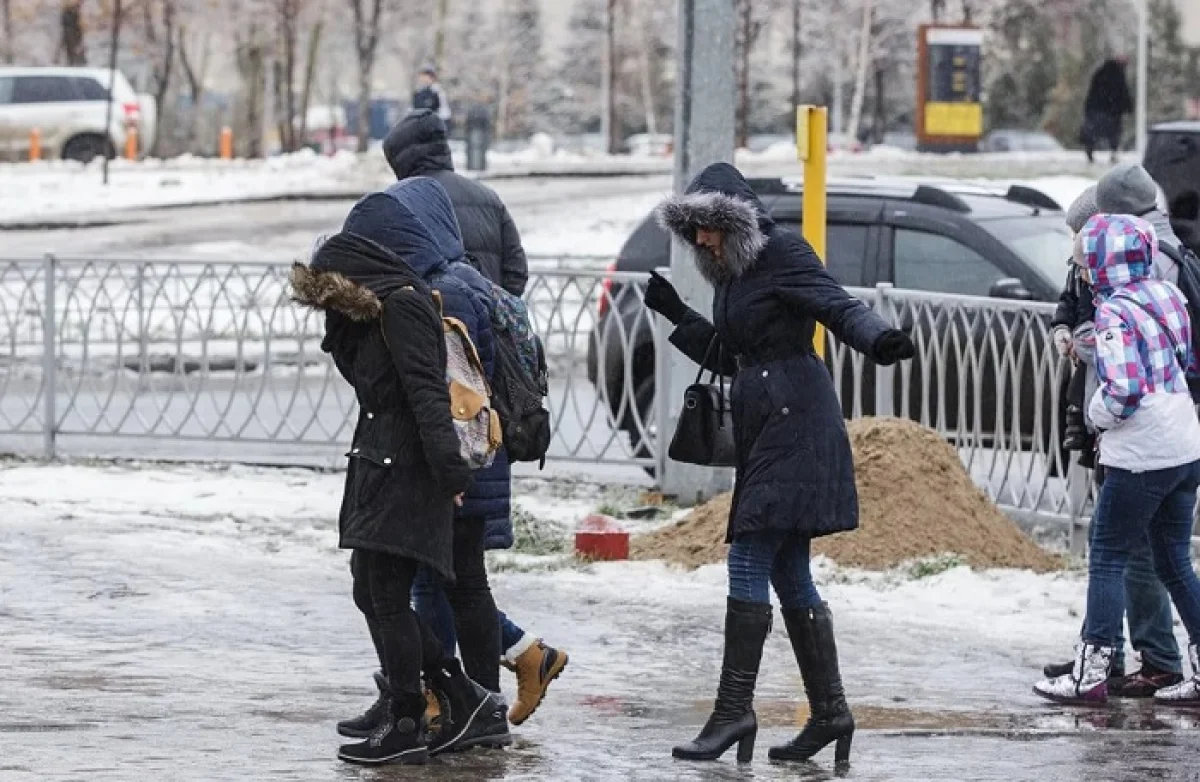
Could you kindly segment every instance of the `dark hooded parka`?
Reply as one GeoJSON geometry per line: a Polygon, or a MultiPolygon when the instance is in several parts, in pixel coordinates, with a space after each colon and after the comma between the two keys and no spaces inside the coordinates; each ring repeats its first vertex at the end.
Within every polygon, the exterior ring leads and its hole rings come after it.
{"type": "Polygon", "coordinates": [[[777,227],[738,169],[720,162],[700,172],[684,194],[667,200],[659,209],[660,224],[692,247],[700,273],[714,286],[713,323],[691,310],[673,332],[670,342],[699,364],[716,335],[720,356],[709,359],[707,367],[734,376],[731,388],[737,456],[736,486],[728,533],[730,540],[744,533],[769,530],[815,537],[857,528],[858,507],[851,451],[841,409],[829,371],[812,346],[816,323],[823,323],[840,341],[875,359],[878,341],[891,328],[865,305],[851,296],[830,276],[809,244],[797,233],[777,227]],[[719,259],[694,242],[700,228],[723,233],[723,257],[719,259]]]}
{"type": "MultiPolygon", "coordinates": [[[[310,265],[295,264],[291,277],[295,300],[326,313],[326,334],[321,348],[331,354],[339,371],[354,388],[360,412],[353,439],[339,523],[341,547],[382,551],[423,562],[450,580],[454,577],[452,554],[454,497],[471,487],[472,472],[459,454],[459,441],[450,416],[450,398],[445,378],[446,352],[441,320],[428,287],[410,265],[393,252],[367,239],[343,231],[319,247],[310,265]]],[[[412,215],[403,217],[409,258],[438,253],[436,243],[412,215]]]]}

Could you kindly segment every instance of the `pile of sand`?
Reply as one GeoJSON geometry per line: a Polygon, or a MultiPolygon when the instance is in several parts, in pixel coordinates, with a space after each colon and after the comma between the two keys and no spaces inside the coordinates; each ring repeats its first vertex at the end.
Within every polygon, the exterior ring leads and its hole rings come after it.
{"type": "MultiPolygon", "coordinates": [[[[910,561],[951,552],[970,565],[979,568],[1021,568],[1044,572],[1062,567],[1062,560],[1036,545],[975,486],[952,446],[934,432],[915,423],[899,419],[863,419],[849,423],[860,503],[860,529],[815,540],[813,553],[826,555],[841,565],[882,570],[910,561]]],[[[694,510],[676,524],[632,540],[632,559],[661,559],[688,567],[723,562],[726,553],[725,534],[732,496],[725,494],[694,510]]]]}

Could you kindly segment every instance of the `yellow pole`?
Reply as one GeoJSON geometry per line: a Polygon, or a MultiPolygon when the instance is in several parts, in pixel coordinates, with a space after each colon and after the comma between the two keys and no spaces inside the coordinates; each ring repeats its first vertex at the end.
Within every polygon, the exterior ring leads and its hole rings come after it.
{"type": "MultiPolygon", "coordinates": [[[[799,159],[804,162],[804,176],[802,226],[803,235],[824,264],[826,255],[827,217],[827,108],[807,105],[797,108],[797,143],[799,159]]],[[[826,344],[825,328],[818,323],[813,342],[818,355],[824,357],[826,344]]]]}

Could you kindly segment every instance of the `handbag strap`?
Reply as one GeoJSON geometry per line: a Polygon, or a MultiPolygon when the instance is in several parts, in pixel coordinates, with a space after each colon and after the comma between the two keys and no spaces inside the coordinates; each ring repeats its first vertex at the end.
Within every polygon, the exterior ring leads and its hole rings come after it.
{"type": "MultiPolygon", "coordinates": [[[[721,366],[721,360],[724,348],[715,332],[707,348],[697,374],[695,384],[701,384],[705,367],[712,356],[715,347],[717,354],[717,366],[721,366]]],[[[726,408],[725,376],[723,372],[710,370],[709,384],[716,380],[719,389],[718,404],[718,409],[722,416],[726,408]]]]}

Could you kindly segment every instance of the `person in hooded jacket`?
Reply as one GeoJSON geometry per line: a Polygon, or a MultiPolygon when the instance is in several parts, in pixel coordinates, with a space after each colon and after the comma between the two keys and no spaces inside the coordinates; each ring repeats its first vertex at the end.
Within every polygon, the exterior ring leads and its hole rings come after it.
{"type": "Polygon", "coordinates": [[[1149,539],[1155,570],[1166,587],[1190,638],[1191,678],[1158,690],[1153,696],[1159,705],[1200,706],[1200,585],[1191,561],[1191,539],[1197,488],[1200,484],[1200,429],[1184,373],[1193,362],[1189,311],[1178,288],[1153,276],[1154,255],[1158,240],[1153,227],[1143,219],[1122,215],[1098,215],[1085,225],[1081,263],[1097,295],[1097,368],[1101,383],[1088,408],[1093,422],[1101,432],[1098,461],[1106,469],[1093,520],[1085,627],[1071,672],[1036,683],[1033,691],[1049,700],[1080,705],[1102,705],[1109,696],[1108,680],[1121,631],[1125,569],[1134,551],[1149,539]]]}
{"type": "Polygon", "coordinates": [[[1083,126],[1080,132],[1080,139],[1084,146],[1088,161],[1093,163],[1095,150],[1101,142],[1106,142],[1112,151],[1112,162],[1116,162],[1122,138],[1124,115],[1131,113],[1134,107],[1126,76],[1127,58],[1123,56],[1107,59],[1093,74],[1085,100],[1083,126]]]}
{"type": "Polygon", "coordinates": [[[848,760],[854,725],[840,677],[831,613],[817,591],[809,568],[811,539],[857,528],[858,507],[850,443],[831,375],[812,345],[817,322],[826,325],[839,340],[884,365],[915,356],[913,342],[850,295],[828,274],[817,255],[799,234],[777,226],[737,168],[720,162],[703,170],[682,195],[667,199],[656,211],[661,225],[692,248],[699,271],[714,288],[712,323],[688,307],[667,280],[653,274],[645,295],[646,306],[675,324],[671,344],[710,370],[732,376],[733,431],[736,444],[736,482],[729,522],[729,582],[723,664],[714,711],[696,739],[672,750],[677,758],[712,761],[737,743],[739,761],[750,761],[758,725],[751,705],[764,644],[771,625],[770,586],[774,586],[812,711],[808,724],[789,744],[769,750],[772,760],[807,760],[830,743],[837,742],[837,761],[848,760]]]}
{"type": "MultiPolygon", "coordinates": [[[[465,260],[461,238],[449,198],[440,184],[430,178],[416,177],[364,197],[350,210],[342,230],[368,240],[402,257],[425,284],[439,295],[443,314],[463,322],[489,377],[493,370],[494,346],[490,315],[486,299],[490,285],[465,260]],[[418,254],[410,251],[415,241],[427,237],[431,244],[418,254]]],[[[449,600],[462,663],[469,678],[494,694],[499,691],[500,629],[484,561],[486,498],[479,497],[478,484],[482,471],[475,472],[475,479],[453,514],[453,569],[450,575],[443,569],[425,566],[418,579],[437,579],[449,600]]],[[[478,743],[504,744],[509,734],[503,710],[498,720],[490,717],[478,743]]],[[[358,718],[338,724],[345,736],[370,730],[374,707],[358,718]]],[[[443,733],[452,737],[463,728],[452,712],[450,732],[443,728],[443,733]]],[[[368,614],[368,626],[376,637],[368,614]]],[[[451,648],[444,656],[454,656],[451,648]]]]}
{"type": "MultiPolygon", "coordinates": [[[[441,645],[428,628],[422,628],[410,605],[411,588],[419,567],[432,568],[447,578],[454,578],[453,505],[471,485],[471,471],[459,452],[445,377],[447,354],[440,320],[429,288],[401,256],[353,233],[342,232],[320,245],[310,265],[296,264],[291,276],[294,297],[299,303],[326,312],[326,335],[321,345],[354,389],[360,410],[351,448],[339,523],[341,548],[350,548],[355,602],[369,622],[382,669],[378,682],[383,695],[376,718],[361,743],[344,745],[338,753],[341,759],[362,764],[423,763],[430,753],[425,736],[422,673],[459,716],[455,733],[446,733],[433,753],[469,745],[489,729],[486,714],[503,716],[502,705],[466,677],[458,661],[443,654],[441,645]]],[[[403,215],[408,237],[400,248],[409,260],[436,255],[436,244],[411,213],[403,215]]]]}
{"type": "MultiPolygon", "coordinates": [[[[528,277],[527,261],[516,226],[500,198],[488,187],[454,172],[445,126],[436,114],[428,111],[414,111],[401,120],[384,140],[384,154],[400,182],[418,176],[434,179],[446,189],[454,208],[468,258],[487,280],[518,297],[523,295],[528,277]]],[[[517,695],[508,715],[513,725],[520,725],[538,709],[551,684],[569,663],[569,655],[523,629],[501,611],[499,617],[503,664],[517,675],[517,695]]],[[[502,448],[491,468],[477,472],[469,503],[471,513],[484,516],[486,528],[485,548],[489,550],[512,548],[513,528],[511,517],[511,471],[506,452],[502,448]]],[[[433,626],[446,645],[446,653],[453,656],[457,643],[452,611],[436,579],[420,575],[414,589],[417,609],[433,626]]]]}

